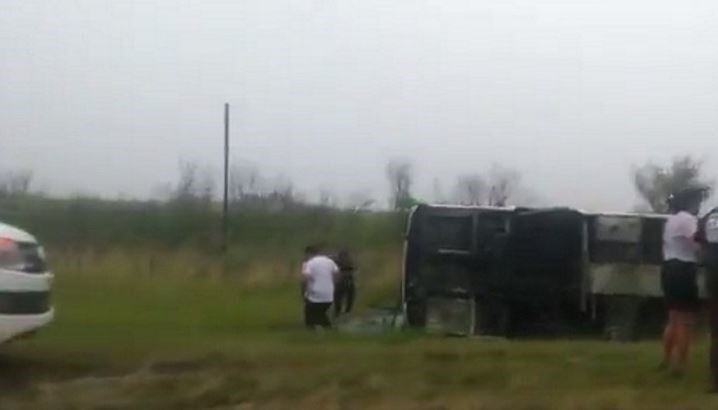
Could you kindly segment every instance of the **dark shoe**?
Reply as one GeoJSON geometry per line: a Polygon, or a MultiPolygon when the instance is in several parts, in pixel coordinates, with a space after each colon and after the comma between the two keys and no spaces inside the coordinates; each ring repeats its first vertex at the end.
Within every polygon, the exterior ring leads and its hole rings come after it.
{"type": "Polygon", "coordinates": [[[707,389],[706,393],[709,394],[713,395],[718,394],[718,386],[714,385],[707,389]]]}

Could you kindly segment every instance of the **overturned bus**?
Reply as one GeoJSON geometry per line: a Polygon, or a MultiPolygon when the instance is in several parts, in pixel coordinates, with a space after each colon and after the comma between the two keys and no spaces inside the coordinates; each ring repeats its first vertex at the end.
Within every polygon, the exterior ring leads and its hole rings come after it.
{"type": "Polygon", "coordinates": [[[590,214],[567,208],[550,208],[544,209],[438,206],[420,205],[410,213],[405,248],[402,287],[403,306],[407,322],[411,325],[448,333],[513,335],[539,328],[558,329],[564,328],[600,330],[613,339],[634,339],[642,326],[662,321],[660,270],[664,216],[648,214],[590,214]]]}

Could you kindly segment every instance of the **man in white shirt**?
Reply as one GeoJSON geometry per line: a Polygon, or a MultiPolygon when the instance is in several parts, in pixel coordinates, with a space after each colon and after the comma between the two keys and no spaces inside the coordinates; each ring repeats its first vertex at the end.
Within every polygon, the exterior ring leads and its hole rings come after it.
{"type": "Polygon", "coordinates": [[[305,251],[306,258],[302,268],[302,272],[305,309],[304,307],[305,319],[305,325],[309,328],[314,328],[318,326],[325,328],[329,328],[331,324],[327,313],[333,302],[334,296],[334,286],[335,277],[338,273],[339,269],[333,260],[324,255],[320,255],[316,247],[308,246],[305,251]]]}

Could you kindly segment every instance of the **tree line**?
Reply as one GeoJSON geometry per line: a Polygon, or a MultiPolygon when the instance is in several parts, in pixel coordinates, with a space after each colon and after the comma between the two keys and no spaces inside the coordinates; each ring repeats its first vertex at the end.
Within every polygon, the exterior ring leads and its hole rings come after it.
{"type": "MultiPolygon", "coordinates": [[[[492,206],[503,206],[514,204],[519,198],[516,194],[525,193],[529,190],[522,186],[520,173],[513,169],[494,164],[485,174],[477,172],[464,173],[458,176],[450,192],[445,193],[438,180],[434,180],[434,194],[433,202],[440,203],[450,203],[471,206],[487,205],[492,206]]],[[[413,168],[411,162],[404,160],[391,160],[386,167],[386,173],[390,187],[391,206],[395,209],[404,209],[412,206],[418,202],[412,194],[411,190],[414,179],[413,168]]],[[[526,202],[520,205],[531,205],[526,202]]],[[[525,194],[523,199],[527,200],[525,194]]]]}
{"type": "MultiPolygon", "coordinates": [[[[296,209],[319,208],[346,209],[356,211],[373,209],[379,202],[368,192],[357,190],[340,201],[337,194],[328,189],[320,190],[318,201],[309,201],[305,195],[297,191],[289,178],[268,178],[255,166],[244,164],[233,164],[230,169],[229,200],[233,209],[251,208],[279,211],[296,209]]],[[[433,202],[475,206],[534,205],[532,194],[522,183],[521,174],[514,169],[495,164],[484,172],[469,172],[459,175],[449,190],[445,191],[438,180],[434,181],[433,202]]],[[[666,164],[651,162],[631,168],[631,181],[642,203],[635,210],[663,213],[667,211],[666,198],[677,189],[691,185],[714,186],[715,181],[704,175],[704,162],[689,155],[674,158],[666,164]]],[[[162,198],[166,203],[189,207],[210,207],[218,198],[217,180],[211,169],[190,161],[180,161],[177,182],[164,187],[162,198]]],[[[411,160],[393,159],[386,164],[385,173],[389,188],[389,208],[396,210],[405,210],[423,201],[414,195],[415,179],[415,170],[411,160]]],[[[0,199],[32,194],[33,173],[27,170],[9,170],[0,173],[0,199]]]]}

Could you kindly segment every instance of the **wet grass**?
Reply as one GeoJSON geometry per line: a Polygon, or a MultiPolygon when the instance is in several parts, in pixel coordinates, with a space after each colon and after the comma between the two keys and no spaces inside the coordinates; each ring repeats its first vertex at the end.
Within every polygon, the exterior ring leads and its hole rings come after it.
{"type": "MultiPolygon", "coordinates": [[[[300,327],[300,302],[297,285],[287,278],[250,285],[233,277],[187,275],[175,278],[165,273],[146,275],[130,273],[131,263],[96,261],[80,272],[67,269],[73,264],[60,261],[54,301],[58,307],[57,321],[34,338],[5,347],[0,358],[0,387],[3,392],[0,409],[75,408],[133,409],[262,408],[354,409],[366,408],[569,409],[718,409],[718,399],[703,394],[707,377],[705,366],[706,351],[704,337],[696,348],[688,375],[679,381],[653,371],[659,356],[658,342],[650,341],[632,344],[610,344],[597,340],[511,341],[432,337],[413,332],[397,332],[378,335],[354,335],[335,333],[310,334],[300,327]]],[[[364,288],[363,303],[393,294],[379,281],[368,281],[375,284],[364,288]]]]}

